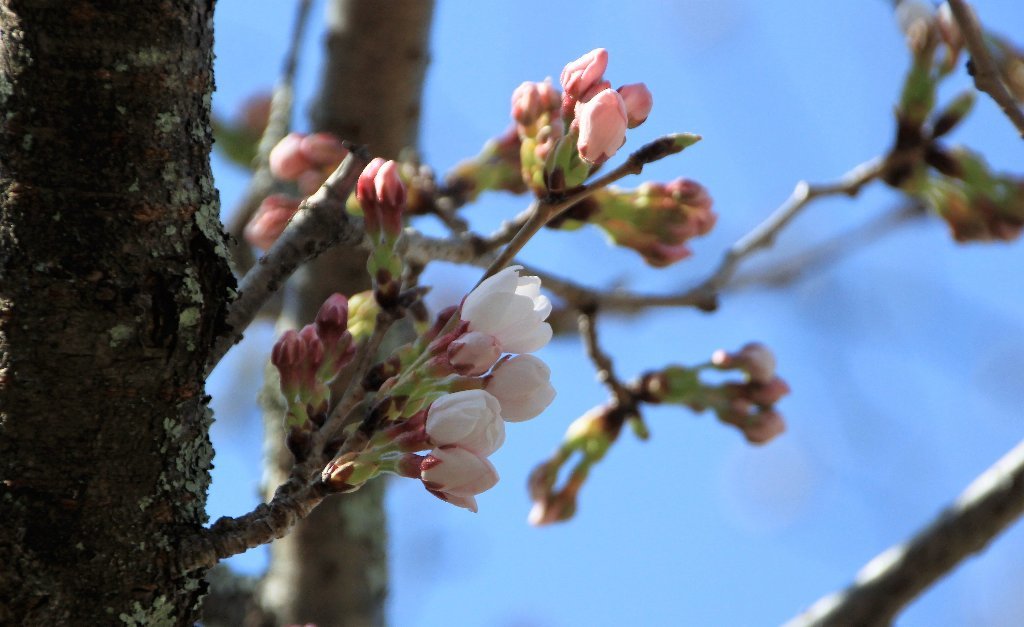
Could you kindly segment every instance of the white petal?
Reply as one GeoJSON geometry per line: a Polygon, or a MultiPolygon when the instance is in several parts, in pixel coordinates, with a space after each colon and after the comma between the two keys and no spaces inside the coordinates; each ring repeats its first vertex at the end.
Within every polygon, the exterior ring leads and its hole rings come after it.
{"type": "Polygon", "coordinates": [[[481,301],[487,296],[494,293],[511,293],[515,291],[518,279],[518,271],[522,266],[511,266],[499,272],[485,280],[471,292],[466,298],[462,308],[462,320],[472,320],[476,315],[481,301]]]}
{"type": "Polygon", "coordinates": [[[545,322],[533,324],[527,327],[517,329],[501,338],[503,350],[508,352],[523,353],[534,352],[546,346],[551,339],[553,334],[551,326],[545,322]]]}

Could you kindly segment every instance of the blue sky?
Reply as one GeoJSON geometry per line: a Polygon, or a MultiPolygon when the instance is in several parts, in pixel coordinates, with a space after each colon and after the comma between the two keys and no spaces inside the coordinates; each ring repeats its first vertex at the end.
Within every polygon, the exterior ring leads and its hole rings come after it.
{"type": "MultiPolygon", "coordinates": [[[[558,338],[539,355],[551,365],[558,398],[542,417],[509,428],[507,444],[493,457],[503,481],[480,499],[479,515],[444,505],[410,480],[393,481],[389,497],[393,579],[389,615],[396,626],[556,627],[563,625],[777,625],[825,593],[846,585],[867,560],[925,524],[974,477],[1023,437],[1024,278],[1020,243],[958,246],[934,217],[901,230],[784,289],[746,291],[727,296],[713,316],[689,310],[663,310],[631,320],[601,319],[602,336],[624,378],[663,364],[703,362],[713,351],[760,339],[774,348],[793,393],[780,404],[790,431],[767,447],[753,448],[711,417],[668,407],[647,411],[652,440],[642,444],[625,432],[583,490],[576,520],[543,530],[526,526],[525,476],[556,446],[569,422],[605,397],[575,337],[558,338]]],[[[909,59],[887,2],[707,0],[672,2],[437,3],[421,136],[424,160],[442,173],[507,126],[509,94],[521,81],[557,77],[564,63],[597,46],[609,49],[612,84],[646,81],[655,95],[649,122],[629,134],[628,149],[667,132],[691,131],[705,141],[624,184],[689,176],[709,187],[720,219],[715,231],[694,245],[695,257],[661,271],[648,268],[630,251],[608,248],[598,231],[544,232],[521,258],[596,286],[621,281],[637,289],[671,291],[706,276],[726,247],[783,202],[799,179],[827,182],[889,147],[892,110],[909,59]]],[[[219,368],[210,384],[217,414],[211,517],[248,511],[256,502],[262,442],[254,401],[271,335],[259,328],[219,368]]],[[[1019,524],[919,600],[900,618],[900,625],[1014,625],[1024,613],[1024,529],[1019,524]]],[[[294,9],[293,2],[220,0],[217,15],[217,112],[228,115],[248,96],[275,82],[294,9]]],[[[753,258],[747,267],[762,267],[869,220],[900,200],[877,183],[856,198],[817,203],[788,229],[771,252],[753,258]]],[[[994,105],[984,97],[952,139],[982,151],[995,168],[1020,171],[1024,146],[994,105]]],[[[1024,4],[1012,0],[975,2],[983,21],[1024,43],[1024,4]]],[[[306,129],[304,114],[319,71],[319,4],[300,68],[297,128],[306,129]]],[[[438,266],[425,279],[437,285],[432,303],[454,302],[479,276],[473,269],[438,266]]],[[[485,232],[526,205],[524,199],[491,194],[465,214],[485,232]]],[[[225,208],[233,208],[244,186],[244,175],[216,158],[215,171],[225,208]]],[[[264,557],[259,550],[231,561],[240,570],[257,571],[264,557]]],[[[962,70],[942,92],[947,98],[970,85],[962,70]]]]}

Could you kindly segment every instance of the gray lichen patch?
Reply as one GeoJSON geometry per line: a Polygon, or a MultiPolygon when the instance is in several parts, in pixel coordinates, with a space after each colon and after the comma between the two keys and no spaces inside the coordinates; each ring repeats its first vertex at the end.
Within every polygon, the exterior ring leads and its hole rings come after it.
{"type": "Polygon", "coordinates": [[[119,324],[107,330],[110,337],[110,347],[116,347],[122,345],[135,333],[131,326],[124,324],[119,324]]]}
{"type": "Polygon", "coordinates": [[[172,603],[167,600],[166,596],[161,595],[156,598],[151,606],[147,608],[137,601],[133,602],[130,613],[123,612],[118,616],[121,622],[129,626],[167,626],[175,624],[175,609],[172,603]]]}
{"type": "Polygon", "coordinates": [[[168,112],[157,114],[156,121],[156,127],[158,131],[165,134],[169,133],[178,128],[181,123],[181,119],[178,115],[168,112]]]}

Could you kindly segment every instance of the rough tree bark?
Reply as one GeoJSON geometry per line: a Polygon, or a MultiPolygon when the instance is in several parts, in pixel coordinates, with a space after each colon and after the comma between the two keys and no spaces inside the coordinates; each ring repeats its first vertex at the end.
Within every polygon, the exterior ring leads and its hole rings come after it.
{"type": "MultiPolygon", "coordinates": [[[[373,156],[395,158],[403,148],[417,145],[422,85],[428,58],[428,37],[434,3],[424,0],[394,0],[382,11],[378,3],[367,0],[333,0],[327,4],[327,55],[318,96],[311,113],[313,131],[326,131],[357,143],[368,145],[373,156]]],[[[260,605],[280,623],[363,626],[383,624],[387,590],[386,521],[383,509],[384,481],[373,481],[356,493],[326,500],[288,536],[271,544],[271,564],[261,586],[260,605]]],[[[291,305],[286,307],[283,326],[295,327],[310,321],[325,298],[337,290],[349,295],[369,288],[365,252],[358,249],[332,250],[298,273],[291,305]]],[[[269,411],[267,423],[268,450],[272,450],[268,486],[271,493],[291,467],[291,456],[283,447],[279,411],[269,411]]]]}
{"type": "Polygon", "coordinates": [[[224,255],[217,195],[209,168],[213,1],[4,1],[0,3],[0,301],[0,615],[1,624],[194,624],[203,587],[200,573],[175,573],[173,553],[180,537],[204,522],[211,453],[203,369],[212,339],[221,329],[232,280],[224,255]]]}

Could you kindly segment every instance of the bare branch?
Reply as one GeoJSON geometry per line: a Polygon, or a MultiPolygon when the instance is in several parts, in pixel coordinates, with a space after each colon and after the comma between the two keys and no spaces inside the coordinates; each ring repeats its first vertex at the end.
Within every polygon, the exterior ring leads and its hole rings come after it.
{"type": "Polygon", "coordinates": [[[949,572],[967,557],[982,550],[1000,533],[1024,513],[1024,440],[972,482],[954,503],[939,515],[937,519],[908,541],[890,548],[873,559],[861,570],[853,584],[845,590],[822,598],[803,614],[788,623],[788,627],[798,627],[826,625],[889,625],[896,615],[919,594],[949,572]]]}
{"type": "Polygon", "coordinates": [[[179,572],[187,572],[200,568],[211,567],[219,561],[282,537],[300,520],[304,518],[329,494],[329,490],[319,479],[319,472],[310,480],[307,465],[295,467],[289,480],[278,488],[272,500],[255,508],[252,512],[236,518],[221,517],[209,529],[202,529],[180,547],[177,553],[179,572]]]}
{"type": "Polygon", "coordinates": [[[1024,137],[1024,114],[1006,87],[1005,83],[990,54],[980,25],[973,11],[964,0],[947,0],[962,34],[966,45],[971,55],[974,84],[977,89],[988,94],[1000,107],[1017,129],[1023,139],[1024,137]]]}
{"type": "Polygon", "coordinates": [[[218,339],[211,355],[208,369],[212,370],[229,348],[240,340],[244,331],[267,299],[282,285],[298,266],[337,244],[360,242],[363,236],[362,221],[349,215],[345,210],[345,203],[369,159],[364,148],[350,146],[351,152],[317,192],[305,200],[283,233],[268,252],[240,281],[238,298],[230,305],[227,317],[230,333],[218,339]]]}
{"type": "Polygon", "coordinates": [[[723,287],[723,291],[733,292],[756,287],[779,287],[794,283],[812,270],[819,270],[835,263],[847,255],[864,248],[885,236],[892,234],[899,228],[918,221],[927,215],[925,207],[917,203],[910,203],[881,214],[866,223],[828,239],[788,258],[773,264],[769,267],[739,274],[723,287]]]}
{"type": "MultiPolygon", "coordinates": [[[[798,183],[792,195],[764,221],[732,245],[717,268],[708,278],[694,286],[676,294],[651,295],[625,291],[602,291],[589,288],[562,277],[522,264],[526,272],[540,277],[545,288],[562,298],[569,305],[577,309],[597,308],[603,311],[634,312],[651,307],[696,307],[710,311],[717,307],[717,296],[731,280],[741,262],[756,251],[770,246],[779,232],[813,201],[820,198],[840,195],[855,196],[863,186],[881,176],[885,163],[878,158],[855,167],[836,182],[812,185],[805,182],[798,183]]],[[[412,231],[406,231],[406,246],[410,257],[425,263],[432,259],[479,265],[495,265],[489,253],[475,254],[473,242],[465,239],[457,241],[428,238],[412,231]]]]}
{"type": "Polygon", "coordinates": [[[622,407],[629,413],[635,413],[635,397],[618,378],[614,371],[613,363],[609,355],[602,350],[599,343],[596,326],[596,313],[592,308],[579,313],[578,320],[579,330],[588,356],[594,364],[597,371],[598,379],[610,389],[614,396],[617,406],[622,407]]]}

